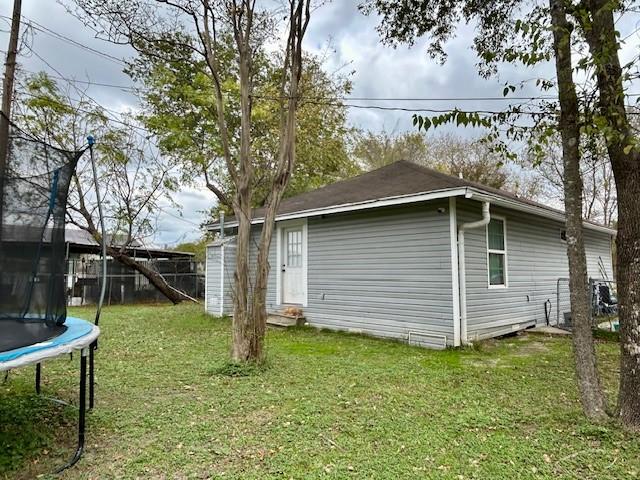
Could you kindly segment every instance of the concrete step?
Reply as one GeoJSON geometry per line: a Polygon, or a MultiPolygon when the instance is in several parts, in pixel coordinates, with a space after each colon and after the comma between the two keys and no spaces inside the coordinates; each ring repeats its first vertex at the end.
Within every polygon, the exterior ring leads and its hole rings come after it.
{"type": "Polygon", "coordinates": [[[305,321],[304,317],[293,316],[278,312],[269,312],[267,320],[267,324],[280,327],[286,327],[299,326],[304,325],[305,321]]]}

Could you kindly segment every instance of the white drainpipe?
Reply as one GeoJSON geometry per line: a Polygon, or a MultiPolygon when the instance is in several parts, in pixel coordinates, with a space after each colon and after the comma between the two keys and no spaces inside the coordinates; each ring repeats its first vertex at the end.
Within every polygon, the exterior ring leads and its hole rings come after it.
{"type": "Polygon", "coordinates": [[[459,270],[459,276],[460,330],[461,341],[464,345],[468,342],[467,335],[467,322],[466,287],[465,254],[465,231],[485,226],[490,222],[490,202],[483,202],[482,207],[482,219],[474,222],[465,223],[459,226],[458,231],[458,248],[459,270]]]}

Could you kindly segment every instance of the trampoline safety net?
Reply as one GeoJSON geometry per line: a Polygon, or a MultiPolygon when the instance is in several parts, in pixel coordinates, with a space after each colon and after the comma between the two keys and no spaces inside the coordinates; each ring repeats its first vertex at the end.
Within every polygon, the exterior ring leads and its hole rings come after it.
{"type": "Polygon", "coordinates": [[[11,130],[4,178],[0,182],[0,292],[0,352],[48,340],[62,333],[66,316],[66,300],[64,278],[66,265],[65,258],[65,214],[70,183],[78,160],[83,152],[69,152],[57,149],[29,136],[13,126],[11,130]]]}

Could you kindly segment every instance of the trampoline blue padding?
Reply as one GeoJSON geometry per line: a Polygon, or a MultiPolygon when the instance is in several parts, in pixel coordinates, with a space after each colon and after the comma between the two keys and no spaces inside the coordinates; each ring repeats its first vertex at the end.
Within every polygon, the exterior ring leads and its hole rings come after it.
{"type": "Polygon", "coordinates": [[[46,341],[2,352],[0,352],[0,370],[10,369],[23,364],[33,363],[40,360],[70,352],[87,346],[97,338],[99,334],[99,328],[92,323],[75,317],[67,317],[65,322],[66,330],[59,335],[46,341]]]}

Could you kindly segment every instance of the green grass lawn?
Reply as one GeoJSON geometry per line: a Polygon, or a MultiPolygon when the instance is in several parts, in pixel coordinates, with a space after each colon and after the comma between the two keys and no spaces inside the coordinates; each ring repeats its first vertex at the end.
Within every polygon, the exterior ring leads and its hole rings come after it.
{"type": "MultiPolygon", "coordinates": [[[[537,478],[628,479],[640,476],[640,439],[624,433],[616,424],[594,425],[583,419],[577,398],[569,339],[527,335],[483,343],[477,349],[431,351],[389,341],[306,329],[267,331],[268,368],[245,377],[230,377],[216,373],[228,358],[230,322],[204,315],[198,306],[108,307],[102,319],[103,334],[97,358],[97,409],[89,415],[87,450],[79,464],[62,476],[67,479],[346,478],[379,478],[516,479],[537,478]]],[[[12,372],[8,383],[0,386],[0,478],[31,479],[58,466],[72,453],[76,418],[74,409],[59,407],[33,395],[33,367],[12,372]]],[[[43,364],[43,393],[71,400],[76,396],[78,361],[65,358],[43,364]]],[[[600,364],[611,402],[615,400],[618,348],[614,342],[600,341],[598,348],[600,364]]],[[[73,315],[91,318],[93,310],[73,309],[73,315]]]]}

